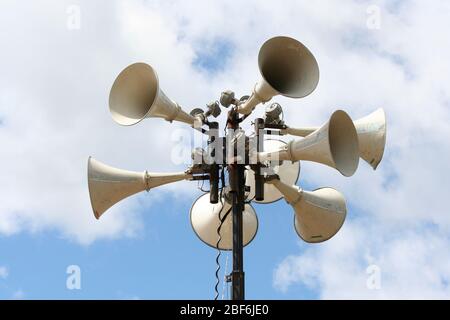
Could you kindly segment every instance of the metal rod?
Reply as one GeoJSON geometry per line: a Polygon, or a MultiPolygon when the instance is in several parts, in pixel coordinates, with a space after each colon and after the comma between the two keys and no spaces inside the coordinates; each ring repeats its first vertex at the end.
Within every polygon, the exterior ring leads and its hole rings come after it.
{"type": "Polygon", "coordinates": [[[287,126],[283,124],[265,124],[265,128],[270,129],[278,129],[280,130],[287,129],[287,126]]]}
{"type": "Polygon", "coordinates": [[[218,137],[218,130],[219,126],[218,122],[210,122],[209,125],[210,129],[208,133],[209,134],[208,145],[208,150],[210,158],[215,160],[210,167],[210,203],[214,204],[218,203],[219,199],[219,166],[216,162],[216,157],[218,150],[217,149],[218,141],[216,140],[218,137]]]}
{"type": "Polygon", "coordinates": [[[210,176],[208,175],[194,175],[191,180],[194,181],[209,180],[210,180],[210,176]]]}
{"type": "Polygon", "coordinates": [[[233,234],[233,260],[232,283],[232,300],[245,300],[245,276],[243,268],[243,220],[244,198],[244,173],[245,167],[241,164],[232,164],[230,171],[230,184],[233,183],[232,198],[232,212],[233,224],[232,228],[233,234]]]}
{"type": "MultiPolygon", "coordinates": [[[[255,166],[255,200],[260,201],[264,201],[264,181],[263,176],[261,173],[261,167],[259,164],[255,166]]],[[[260,118],[256,118],[254,126],[255,130],[256,146],[256,151],[259,152],[263,151],[264,137],[264,119],[260,118]]]]}
{"type": "MultiPolygon", "coordinates": [[[[244,195],[245,188],[244,181],[245,164],[232,163],[228,165],[230,190],[232,197],[232,221],[233,243],[232,253],[233,257],[233,269],[231,274],[232,284],[232,289],[231,296],[232,300],[245,300],[245,274],[243,268],[243,223],[244,195]]],[[[227,125],[228,129],[236,130],[238,127],[240,122],[238,113],[233,109],[228,113],[227,125]]],[[[232,149],[236,157],[236,146],[232,146],[232,149]]]]}

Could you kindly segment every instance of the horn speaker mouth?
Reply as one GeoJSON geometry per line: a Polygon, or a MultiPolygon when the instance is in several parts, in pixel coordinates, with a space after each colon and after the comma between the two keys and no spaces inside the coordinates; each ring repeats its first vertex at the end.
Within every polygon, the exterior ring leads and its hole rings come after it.
{"type": "Polygon", "coordinates": [[[264,43],[259,52],[258,61],[260,71],[265,81],[273,88],[285,96],[293,98],[302,98],[308,95],[314,91],[319,81],[319,70],[317,62],[313,55],[303,44],[296,40],[289,37],[280,36],[270,39],[264,43]]]}
{"type": "Polygon", "coordinates": [[[159,83],[156,71],[150,65],[143,63],[135,63],[124,69],[117,77],[110,92],[109,101],[110,110],[113,120],[122,125],[128,126],[136,124],[146,117],[158,95],[159,89],[159,83]]]}
{"type": "Polygon", "coordinates": [[[333,188],[323,187],[308,193],[310,197],[319,199],[317,204],[312,203],[310,198],[307,205],[316,205],[319,210],[313,207],[309,207],[310,211],[312,210],[321,217],[322,225],[319,229],[318,227],[310,228],[319,221],[318,216],[313,220],[311,215],[309,215],[309,221],[305,221],[306,217],[312,212],[305,212],[307,208],[303,208],[294,214],[294,227],[297,234],[302,240],[308,243],[318,243],[326,241],[335,236],[341,229],[346,219],[347,211],[345,200],[342,194],[333,188]],[[335,203],[335,208],[332,209],[325,206],[320,207],[320,201],[321,197],[326,196],[330,202],[332,199],[335,203]],[[337,207],[341,207],[341,211],[335,211],[337,207]],[[329,210],[328,215],[324,214],[329,210]]]}
{"type": "Polygon", "coordinates": [[[91,206],[93,212],[96,219],[99,220],[99,219],[101,215],[94,207],[93,203],[94,203],[92,196],[93,192],[92,191],[91,181],[90,179],[92,168],[92,160],[93,160],[91,156],[89,156],[88,161],[88,177],[87,175],[88,183],[88,188],[91,206]]]}
{"type": "MultiPolygon", "coordinates": [[[[222,210],[222,203],[212,204],[210,202],[210,196],[208,192],[198,198],[193,204],[190,211],[190,220],[192,228],[194,232],[200,240],[209,246],[215,249],[219,238],[217,231],[220,223],[219,214],[220,213],[222,219],[228,210],[231,210],[231,205],[227,205],[225,198],[223,201],[226,208],[222,210]]],[[[255,210],[250,204],[246,204],[243,213],[243,245],[246,246],[255,238],[258,230],[258,219],[255,210]]],[[[221,240],[219,244],[219,249],[224,250],[232,250],[232,241],[233,237],[232,230],[232,212],[229,212],[222,225],[221,232],[221,240]]]]}
{"type": "Polygon", "coordinates": [[[359,153],[358,138],[356,130],[352,120],[344,111],[340,110],[334,112],[330,119],[329,126],[329,132],[328,130],[329,138],[330,150],[337,170],[343,174],[343,175],[348,177],[354,174],[357,169],[359,161],[359,153]]]}

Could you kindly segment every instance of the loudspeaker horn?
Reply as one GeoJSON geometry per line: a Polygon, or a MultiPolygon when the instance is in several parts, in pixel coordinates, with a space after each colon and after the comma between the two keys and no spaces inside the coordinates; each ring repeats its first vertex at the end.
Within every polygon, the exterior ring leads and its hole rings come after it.
{"type": "MultiPolygon", "coordinates": [[[[359,147],[359,154],[361,158],[371,165],[375,171],[383,157],[386,141],[386,134],[387,128],[385,112],[381,107],[375,111],[367,116],[355,121],[354,124],[358,135],[359,147]]],[[[304,137],[317,130],[317,127],[306,127],[304,128],[289,128],[281,130],[281,133],[304,137]]]]}
{"type": "Polygon", "coordinates": [[[168,121],[179,121],[194,126],[195,118],[181,109],[177,103],[168,98],[160,88],[157,73],[150,65],[143,63],[135,63],[124,69],[117,77],[110,92],[109,101],[109,107],[113,120],[119,124],[127,126],[136,124],[142,120],[149,117],[155,117],[162,118],[168,121]]]}
{"type": "Polygon", "coordinates": [[[336,190],[331,188],[322,188],[312,191],[305,191],[296,186],[290,186],[276,179],[269,182],[273,184],[283,195],[286,200],[293,208],[295,212],[294,224],[296,232],[305,242],[314,243],[323,242],[333,237],[341,228],[345,220],[347,211],[345,200],[342,194],[336,190]]]}
{"type": "Polygon", "coordinates": [[[258,59],[259,70],[262,77],[255,85],[252,95],[244,102],[238,106],[238,112],[244,114],[250,114],[255,107],[260,103],[264,103],[272,99],[272,97],[279,94],[287,97],[296,98],[302,98],[313,92],[317,86],[319,79],[319,68],[316,60],[312,53],[300,42],[292,38],[283,36],[279,36],[267,40],[262,46],[259,52],[258,59]]]}
{"type": "Polygon", "coordinates": [[[357,132],[351,119],[343,110],[337,110],[332,115],[329,121],[321,127],[302,139],[290,141],[287,145],[275,151],[261,152],[258,155],[259,161],[274,160],[288,160],[295,161],[304,160],[316,162],[324,164],[336,169],[343,175],[348,177],[353,175],[358,167],[359,157],[357,132]]]}
{"type": "Polygon", "coordinates": [[[118,202],[130,196],[143,191],[148,191],[152,188],[173,182],[192,179],[192,175],[186,172],[170,173],[134,172],[115,168],[104,164],[90,157],[88,158],[88,184],[91,203],[94,214],[97,219],[108,209],[118,202]]]}
{"type": "MultiPolygon", "coordinates": [[[[270,161],[268,164],[268,168],[262,168],[261,173],[267,172],[267,175],[275,174],[279,176],[280,180],[289,185],[296,184],[300,173],[300,162],[282,161],[270,161]]],[[[265,184],[264,191],[264,201],[253,200],[258,203],[263,203],[265,204],[274,202],[280,200],[283,196],[272,184],[265,184]]],[[[246,185],[250,187],[250,191],[247,198],[252,200],[255,196],[255,174],[253,170],[249,168],[246,172],[246,185]]],[[[269,151],[277,150],[286,145],[286,142],[274,139],[266,139],[264,142],[264,150],[269,151]]]]}
{"type": "Polygon", "coordinates": [[[385,112],[381,107],[374,112],[354,122],[358,135],[360,157],[370,164],[375,171],[383,157],[386,141],[386,133],[387,129],[385,112]]]}
{"type": "MultiPolygon", "coordinates": [[[[224,219],[220,231],[221,240],[218,247],[222,250],[232,250],[232,241],[233,237],[232,226],[232,220],[231,204],[222,196],[222,200],[215,204],[210,204],[210,195],[207,193],[197,199],[192,206],[190,212],[190,219],[192,227],[198,238],[211,247],[216,248],[219,239],[218,230],[220,223],[220,219],[224,219]]],[[[258,227],[258,219],[255,211],[250,204],[245,204],[243,215],[243,242],[244,246],[248,245],[256,235],[258,227]]]]}

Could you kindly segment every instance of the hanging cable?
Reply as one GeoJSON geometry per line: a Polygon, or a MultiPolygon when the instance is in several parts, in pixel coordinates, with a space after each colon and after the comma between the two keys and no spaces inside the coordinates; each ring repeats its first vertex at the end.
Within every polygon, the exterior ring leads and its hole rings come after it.
{"type": "Polygon", "coordinates": [[[231,207],[225,214],[221,219],[221,217],[222,209],[219,214],[220,222],[217,232],[219,236],[216,246],[217,250],[218,250],[216,258],[216,264],[217,266],[215,274],[216,278],[215,291],[215,296],[214,300],[217,300],[219,295],[218,288],[220,281],[219,273],[221,268],[219,258],[220,260],[221,254],[221,250],[219,247],[221,241],[221,237],[220,230],[222,226],[223,223],[228,216],[231,211],[231,207]]]}
{"type": "Polygon", "coordinates": [[[200,181],[197,181],[197,188],[203,192],[207,193],[208,191],[209,193],[209,190],[205,190],[203,189],[204,185],[204,180],[201,180],[201,184],[200,186],[200,181]]]}
{"type": "Polygon", "coordinates": [[[217,266],[215,274],[216,279],[215,290],[215,296],[214,300],[217,300],[219,295],[218,287],[220,283],[219,274],[221,268],[220,263],[221,251],[220,247],[221,237],[221,230],[223,223],[229,214],[231,210],[231,208],[227,211],[223,217],[222,216],[221,217],[224,206],[223,199],[223,193],[225,186],[225,180],[224,167],[222,167],[220,179],[221,179],[221,184],[220,193],[219,197],[221,205],[221,208],[219,212],[219,225],[217,229],[218,240],[216,244],[217,253],[216,260],[216,266],[217,266]]]}
{"type": "Polygon", "coordinates": [[[246,204],[250,204],[255,198],[255,196],[252,197],[252,198],[248,200],[244,200],[245,205],[246,204]]]}

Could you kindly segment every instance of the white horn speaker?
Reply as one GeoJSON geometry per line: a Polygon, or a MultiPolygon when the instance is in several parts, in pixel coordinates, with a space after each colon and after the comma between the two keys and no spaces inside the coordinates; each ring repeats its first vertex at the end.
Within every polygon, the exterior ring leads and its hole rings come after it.
{"type": "MultiPolygon", "coordinates": [[[[379,108],[374,112],[365,117],[355,121],[354,122],[358,137],[359,145],[359,153],[360,157],[372,166],[375,171],[383,157],[386,141],[386,117],[383,109],[379,108]]],[[[287,134],[304,137],[319,129],[316,127],[306,127],[302,128],[287,128],[280,131],[284,134],[287,134]]]]}
{"type": "Polygon", "coordinates": [[[294,224],[297,234],[305,241],[311,243],[317,243],[325,241],[334,236],[341,228],[345,220],[347,211],[345,200],[342,194],[334,189],[330,188],[321,188],[314,191],[306,191],[301,189],[296,186],[290,186],[278,180],[274,180],[270,182],[282,193],[286,200],[293,208],[295,212],[294,224]]]}
{"type": "Polygon", "coordinates": [[[328,122],[318,129],[304,138],[298,140],[294,140],[278,150],[261,152],[257,155],[260,161],[273,160],[289,160],[293,161],[306,160],[321,163],[327,165],[336,169],[345,176],[352,176],[357,169],[359,160],[358,139],[355,127],[349,116],[343,110],[338,110],[333,113],[328,122]]]}
{"type": "Polygon", "coordinates": [[[191,174],[185,172],[171,173],[165,173],[137,172],[118,169],[104,164],[90,157],[88,158],[88,184],[91,203],[95,217],[99,219],[104,212],[118,202],[130,196],[145,190],[148,191],[152,188],[173,182],[192,178],[191,174]]]}
{"type": "MultiPolygon", "coordinates": [[[[296,184],[300,173],[300,162],[282,161],[270,161],[268,164],[268,168],[261,168],[261,174],[267,172],[268,176],[274,174],[278,175],[281,181],[289,185],[296,184]]],[[[264,189],[264,201],[253,200],[258,203],[272,203],[284,197],[272,184],[265,184],[264,189]]],[[[253,170],[249,168],[246,172],[246,185],[250,187],[250,191],[247,197],[249,199],[253,199],[255,195],[255,174],[253,170]]],[[[269,151],[274,151],[286,146],[286,142],[274,139],[266,139],[264,142],[264,150],[269,151]]]]}
{"type": "Polygon", "coordinates": [[[264,43],[259,52],[258,59],[259,69],[262,77],[257,83],[250,98],[238,107],[238,112],[244,114],[249,114],[260,103],[264,103],[270,100],[274,96],[279,94],[285,96],[293,98],[301,98],[306,96],[313,92],[317,86],[319,79],[319,70],[317,62],[312,53],[300,42],[292,38],[283,36],[279,36],[270,39],[264,43]]]}
{"type": "MultiPolygon", "coordinates": [[[[220,218],[224,219],[220,232],[221,239],[218,247],[222,250],[232,250],[232,219],[231,204],[226,201],[224,197],[222,198],[223,205],[220,201],[216,204],[210,204],[210,194],[208,192],[197,199],[192,206],[190,212],[190,219],[192,227],[198,238],[211,247],[216,248],[219,239],[218,230],[220,223],[220,218]]],[[[243,215],[243,242],[244,246],[248,245],[256,235],[258,227],[258,221],[256,213],[250,204],[245,204],[243,215]]]]}
{"type": "Polygon", "coordinates": [[[162,118],[168,121],[180,121],[193,126],[195,121],[194,117],[183,111],[177,103],[168,98],[160,88],[157,73],[150,65],[143,63],[135,63],[124,69],[117,77],[110,92],[109,101],[110,110],[113,120],[122,125],[133,125],[148,117],[155,117],[162,118]]]}
{"type": "Polygon", "coordinates": [[[381,107],[374,112],[354,122],[358,135],[360,157],[370,164],[375,171],[381,161],[383,156],[386,142],[386,131],[387,129],[385,112],[381,107]]]}

